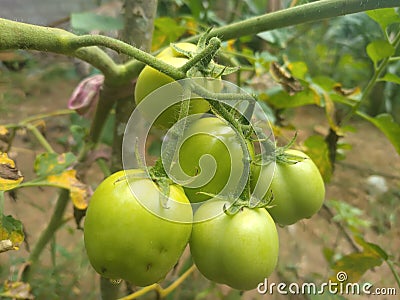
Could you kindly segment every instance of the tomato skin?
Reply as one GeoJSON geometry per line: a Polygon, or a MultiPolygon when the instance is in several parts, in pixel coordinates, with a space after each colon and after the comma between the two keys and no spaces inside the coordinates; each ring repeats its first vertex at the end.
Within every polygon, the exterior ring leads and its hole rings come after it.
{"type": "MultiPolygon", "coordinates": [[[[167,84],[174,82],[172,78],[149,66],[146,66],[139,75],[137,80],[134,95],[135,93],[135,101],[137,106],[147,96],[157,89],[167,84]]],[[[161,114],[155,121],[154,125],[161,128],[170,128],[178,119],[180,107],[178,103],[169,107],[164,111],[161,114]]],[[[207,101],[201,98],[196,98],[191,100],[189,114],[193,114],[204,113],[208,111],[210,107],[207,101]]],[[[189,60],[183,57],[163,56],[158,58],[175,67],[181,67],[189,60]]],[[[177,89],[176,93],[177,99],[182,93],[182,88],[177,89]]],[[[163,99],[158,100],[163,102],[163,99]]],[[[153,108],[157,110],[157,107],[153,108]]]]}
{"type": "MultiPolygon", "coordinates": [[[[190,124],[184,135],[185,140],[179,149],[179,163],[182,169],[187,175],[192,176],[198,175],[207,178],[212,178],[209,182],[199,187],[184,187],[185,192],[190,202],[194,203],[204,201],[210,199],[210,196],[198,192],[204,192],[216,195],[220,193],[230,179],[229,187],[222,193],[226,196],[229,189],[237,188],[239,180],[243,173],[244,169],[243,159],[245,154],[243,152],[238,135],[228,124],[216,117],[206,117],[197,120],[190,124]],[[216,167],[215,173],[212,175],[212,168],[206,160],[205,166],[201,164],[201,157],[208,155],[215,159],[216,167]]],[[[177,171],[173,168],[171,172],[175,176],[177,171]]]]}
{"type": "Polygon", "coordinates": [[[194,262],[201,273],[208,279],[218,283],[224,284],[239,290],[248,290],[253,289],[273,272],[277,264],[279,249],[279,241],[276,226],[272,218],[264,208],[251,209],[244,208],[234,215],[230,216],[222,212],[224,204],[229,205],[226,201],[217,201],[211,200],[200,206],[195,214],[192,234],[190,240],[190,249],[194,262]],[[200,222],[195,221],[207,220],[200,222]]]}
{"type": "MultiPolygon", "coordinates": [[[[88,207],[84,225],[84,241],[89,260],[94,269],[104,277],[112,279],[123,279],[139,286],[146,286],[162,280],[178,260],[187,244],[191,231],[191,223],[183,223],[172,222],[159,217],[146,210],[131,192],[128,181],[136,195],[140,195],[141,200],[159,209],[158,214],[170,217],[176,215],[187,218],[188,222],[192,221],[192,211],[190,205],[183,208],[174,206],[173,201],[169,200],[171,207],[165,210],[161,205],[158,196],[158,188],[150,179],[138,178],[132,178],[126,179],[124,171],[119,171],[105,179],[98,187],[92,197],[88,207]]],[[[175,185],[170,186],[170,198],[183,203],[189,203],[181,188],[175,185]]],[[[140,170],[129,170],[127,174],[140,174],[140,170]]]]}
{"type": "MultiPolygon", "coordinates": [[[[271,184],[269,188],[273,194],[273,201],[269,204],[274,207],[268,208],[268,210],[275,222],[283,226],[293,224],[302,219],[310,217],[319,211],[323,204],[325,196],[325,188],[323,179],[317,167],[311,159],[304,153],[298,150],[291,149],[284,152],[288,154],[306,158],[294,164],[287,164],[277,161],[271,184]]],[[[270,164],[269,166],[257,167],[252,168],[254,178],[256,179],[252,184],[253,188],[257,179],[264,180],[270,183],[270,177],[273,171],[274,164],[270,164]]],[[[266,188],[264,186],[261,191],[265,192],[266,188]]],[[[260,193],[256,192],[257,196],[260,197],[260,193]]]]}
{"type": "MultiPolygon", "coordinates": [[[[185,57],[184,55],[176,51],[172,46],[168,46],[157,55],[158,58],[169,56],[170,57],[185,57]]],[[[185,42],[182,42],[174,44],[179,48],[186,51],[195,53],[197,50],[197,45],[190,43],[185,42]]]]}

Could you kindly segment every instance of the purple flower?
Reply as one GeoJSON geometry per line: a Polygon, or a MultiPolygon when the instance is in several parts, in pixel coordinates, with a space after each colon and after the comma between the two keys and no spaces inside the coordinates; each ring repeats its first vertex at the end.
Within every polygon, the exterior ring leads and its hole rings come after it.
{"type": "Polygon", "coordinates": [[[89,118],[93,116],[98,102],[100,90],[103,84],[104,80],[104,75],[94,75],[83,80],[78,84],[68,102],[68,108],[75,110],[78,114],[83,116],[89,118]]]}

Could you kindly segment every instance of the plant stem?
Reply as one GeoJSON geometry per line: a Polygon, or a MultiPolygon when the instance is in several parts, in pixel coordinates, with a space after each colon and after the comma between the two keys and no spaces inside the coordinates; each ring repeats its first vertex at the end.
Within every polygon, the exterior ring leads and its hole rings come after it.
{"type": "MultiPolygon", "coordinates": [[[[0,229],[2,229],[2,220],[3,216],[4,202],[5,197],[4,196],[4,191],[0,190],[0,229]]],[[[1,237],[0,239],[1,241],[1,237]]]]}
{"type": "MultiPolygon", "coordinates": [[[[300,5],[258,16],[217,28],[211,31],[209,37],[216,36],[225,41],[231,39],[279,28],[312,22],[320,21],[329,18],[370,10],[382,8],[395,7],[400,5],[399,0],[373,1],[347,0],[323,0],[300,5]]],[[[186,39],[186,41],[197,41],[200,36],[197,36],[186,39]]]]}
{"type": "Polygon", "coordinates": [[[186,74],[187,71],[194,66],[199,62],[204,59],[210,57],[208,58],[212,58],[219,49],[221,45],[221,41],[217,38],[214,37],[210,39],[209,43],[205,49],[196,55],[182,66],[182,67],[179,68],[179,70],[186,74]]]}
{"type": "Polygon", "coordinates": [[[392,261],[390,260],[386,260],[386,262],[390,269],[394,277],[399,288],[400,288],[400,277],[398,273],[396,271],[394,267],[394,265],[392,261]]]}
{"type": "Polygon", "coordinates": [[[138,60],[158,70],[162,70],[162,72],[171,77],[175,79],[183,79],[185,76],[185,74],[169,64],[164,62],[161,60],[156,58],[152,55],[144,51],[138,49],[124,42],[110,37],[98,35],[85,35],[76,37],[69,40],[69,46],[71,50],[78,50],[76,49],[92,46],[103,46],[108,48],[114,50],[119,53],[125,54],[138,60]]]}
{"type": "MultiPolygon", "coordinates": [[[[353,106],[351,110],[343,119],[342,123],[345,123],[350,120],[350,119],[359,109],[361,105],[365,102],[376,83],[379,79],[387,67],[387,66],[390,61],[390,57],[386,57],[388,58],[383,59],[379,65],[374,71],[373,75],[369,81],[363,92],[360,100],[353,106]]],[[[395,50],[400,44],[400,31],[394,38],[392,43],[391,43],[395,50]]]]}
{"type": "Polygon", "coordinates": [[[79,58],[87,62],[102,71],[104,75],[116,76],[120,71],[118,66],[114,62],[104,51],[96,47],[90,47],[82,49],[74,49],[70,47],[70,41],[77,37],[76,35],[64,30],[56,28],[52,28],[22,23],[0,18],[0,50],[22,49],[58,53],[79,58]]]}
{"type": "Polygon", "coordinates": [[[144,295],[151,291],[156,291],[160,298],[164,298],[167,296],[181,284],[196,270],[196,267],[197,266],[193,265],[187,270],[177,279],[170,285],[166,288],[164,289],[158,284],[153,284],[149,286],[143,288],[138,291],[126,296],[119,299],[117,300],[132,300],[144,295]]]}
{"type": "Polygon", "coordinates": [[[42,231],[40,236],[35,246],[31,252],[28,259],[30,264],[23,274],[23,280],[28,282],[31,278],[32,270],[35,266],[38,260],[40,255],[50,240],[51,240],[55,233],[60,227],[64,223],[62,218],[67,206],[69,202],[69,190],[61,189],[53,213],[49,222],[47,226],[44,231],[42,231]]]}
{"type": "Polygon", "coordinates": [[[39,142],[46,150],[46,151],[51,153],[55,153],[55,152],[51,146],[47,141],[45,138],[37,128],[37,127],[31,124],[27,124],[27,129],[30,130],[39,142]]]}

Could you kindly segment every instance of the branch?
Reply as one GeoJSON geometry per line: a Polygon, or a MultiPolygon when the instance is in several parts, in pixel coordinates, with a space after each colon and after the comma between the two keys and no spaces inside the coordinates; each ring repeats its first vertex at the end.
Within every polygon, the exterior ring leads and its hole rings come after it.
{"type": "MultiPolygon", "coordinates": [[[[374,9],[394,7],[400,6],[400,0],[373,1],[353,0],[320,0],[322,1],[312,2],[307,4],[301,5],[251,18],[214,29],[210,32],[209,37],[217,36],[223,41],[274,29],[301,24],[306,23],[319,21],[348,14],[356,13],[374,9]]],[[[193,43],[199,39],[199,35],[184,40],[193,43]]]]}
{"type": "Polygon", "coordinates": [[[119,72],[119,66],[115,64],[113,60],[103,51],[96,47],[91,47],[80,49],[74,49],[69,46],[69,41],[79,37],[69,32],[61,29],[51,28],[29,24],[22,23],[0,18],[0,50],[22,49],[56,53],[76,57],[85,61],[102,71],[105,76],[116,76],[119,72]]]}

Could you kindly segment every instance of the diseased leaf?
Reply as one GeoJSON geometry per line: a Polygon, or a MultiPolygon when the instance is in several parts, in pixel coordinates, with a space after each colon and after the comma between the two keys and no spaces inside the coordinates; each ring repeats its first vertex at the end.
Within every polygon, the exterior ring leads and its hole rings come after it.
{"type": "Polygon", "coordinates": [[[365,241],[365,239],[361,236],[356,236],[355,238],[356,242],[364,248],[364,250],[375,254],[382,258],[384,260],[388,260],[389,256],[379,245],[365,241]]]}
{"type": "Polygon", "coordinates": [[[343,135],[340,132],[340,128],[336,123],[335,118],[335,114],[336,110],[334,102],[333,102],[328,93],[323,93],[325,105],[325,109],[326,115],[330,128],[334,131],[339,135],[343,135]]]}
{"type": "Polygon", "coordinates": [[[32,300],[36,298],[34,296],[31,292],[31,288],[29,284],[29,283],[22,282],[18,281],[15,282],[7,280],[4,283],[3,290],[0,294],[0,297],[10,298],[17,299],[32,300]]]}
{"type": "Polygon", "coordinates": [[[20,184],[23,181],[23,177],[20,171],[16,168],[15,163],[13,160],[8,157],[7,153],[4,153],[0,152],[0,191],[5,191],[10,190],[14,188],[20,184]]]}
{"type": "Polygon", "coordinates": [[[282,85],[282,87],[289,93],[290,97],[304,89],[300,82],[300,81],[293,77],[291,73],[287,72],[284,68],[280,66],[277,62],[274,61],[270,63],[270,67],[269,71],[271,75],[275,81],[282,85]]]}
{"type": "Polygon", "coordinates": [[[8,130],[5,126],[0,126],[0,136],[2,136],[7,135],[9,131],[8,130]]]}
{"type": "MultiPolygon", "coordinates": [[[[332,268],[332,269],[338,273],[341,272],[345,272],[347,275],[347,282],[351,282],[354,283],[358,282],[365,273],[367,271],[372,268],[379,266],[384,262],[380,257],[375,254],[368,251],[364,251],[362,252],[357,252],[347,255],[336,261],[332,268]]],[[[334,282],[338,282],[336,276],[330,279],[334,282]]]]}
{"type": "Polygon", "coordinates": [[[60,154],[54,153],[43,153],[37,156],[34,164],[34,168],[35,172],[39,177],[43,177],[55,174],[58,174],[62,172],[76,161],[75,155],[69,152],[58,155],[60,154]]]}
{"type": "Polygon", "coordinates": [[[369,17],[379,24],[383,31],[385,31],[387,27],[391,24],[398,23],[400,23],[400,17],[398,13],[396,12],[394,8],[385,8],[383,9],[371,10],[366,12],[369,17]]]}
{"type": "Polygon", "coordinates": [[[374,63],[375,67],[379,61],[385,58],[387,58],[393,55],[394,55],[395,51],[394,47],[387,41],[385,40],[375,40],[368,44],[366,50],[368,55],[374,63]]]}
{"type": "Polygon", "coordinates": [[[329,157],[329,153],[328,146],[325,140],[322,136],[316,135],[312,135],[303,143],[306,148],[306,153],[313,161],[317,166],[325,182],[329,182],[331,178],[332,172],[332,166],[329,157]]]}
{"type": "MultiPolygon", "coordinates": [[[[352,253],[343,257],[334,263],[333,270],[340,272],[345,272],[347,276],[347,281],[352,283],[358,282],[366,271],[373,268],[381,265],[383,261],[388,259],[388,255],[382,248],[377,245],[372,243],[366,242],[362,236],[356,236],[354,240],[363,247],[363,252],[358,252],[352,253]]],[[[332,279],[337,282],[337,277],[332,279]]]]}
{"type": "Polygon", "coordinates": [[[22,223],[18,220],[15,219],[11,216],[6,216],[2,215],[1,217],[2,219],[0,225],[0,242],[1,240],[0,252],[11,250],[18,250],[20,245],[24,239],[24,235],[22,223]]]}
{"type": "Polygon", "coordinates": [[[88,196],[87,189],[86,185],[84,184],[76,178],[76,170],[67,170],[62,173],[55,175],[51,175],[47,177],[47,181],[51,184],[59,187],[64,188],[69,190],[71,199],[75,207],[81,210],[87,209],[87,200],[88,196]]]}
{"type": "Polygon", "coordinates": [[[391,115],[386,113],[373,117],[361,112],[357,112],[357,114],[370,122],[383,132],[395,148],[398,153],[400,154],[400,124],[396,123],[391,115]]]}

